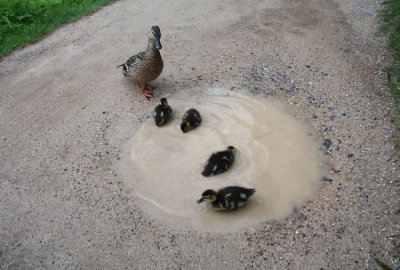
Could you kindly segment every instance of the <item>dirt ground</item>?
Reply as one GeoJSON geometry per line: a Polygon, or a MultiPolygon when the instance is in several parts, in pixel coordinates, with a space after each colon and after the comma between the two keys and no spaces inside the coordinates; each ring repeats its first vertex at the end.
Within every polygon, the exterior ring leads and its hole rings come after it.
{"type": "Polygon", "coordinates": [[[201,1],[185,0],[163,1],[121,0],[92,15],[57,30],[42,41],[15,52],[0,62],[0,180],[0,265],[3,269],[240,269],[379,269],[376,258],[393,267],[399,267],[399,155],[393,146],[392,100],[385,85],[385,75],[381,71],[389,55],[385,48],[386,38],[376,34],[380,1],[309,0],[227,1],[201,1]],[[321,135],[321,146],[332,161],[332,171],[325,179],[323,187],[306,205],[282,222],[265,222],[262,226],[235,233],[204,233],[159,222],[139,207],[133,190],[125,185],[117,166],[123,144],[153,109],[161,96],[172,98],[191,94],[190,89],[222,87],[234,90],[240,88],[260,97],[273,96],[293,109],[299,118],[321,135]],[[125,79],[116,66],[145,47],[151,25],[159,25],[162,32],[164,71],[153,84],[158,87],[155,98],[147,102],[133,83],[125,79]]]}

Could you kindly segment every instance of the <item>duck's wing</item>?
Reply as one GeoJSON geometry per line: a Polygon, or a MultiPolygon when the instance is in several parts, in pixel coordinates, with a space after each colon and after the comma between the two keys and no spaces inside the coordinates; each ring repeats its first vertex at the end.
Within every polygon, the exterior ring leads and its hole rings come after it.
{"type": "Polygon", "coordinates": [[[247,200],[243,200],[243,199],[240,194],[241,193],[231,192],[229,190],[225,190],[225,192],[222,192],[219,197],[219,199],[221,206],[222,207],[226,210],[235,210],[239,207],[246,203],[247,200]]]}
{"type": "Polygon", "coordinates": [[[137,54],[132,56],[129,58],[128,59],[125,64],[129,66],[135,64],[135,62],[142,61],[144,59],[145,53],[146,52],[141,52],[137,54]]]}
{"type": "Polygon", "coordinates": [[[231,186],[219,191],[219,195],[220,194],[224,196],[227,194],[233,194],[234,196],[233,197],[241,201],[244,200],[246,200],[255,193],[255,189],[249,188],[251,189],[235,186],[231,186]]]}
{"type": "Polygon", "coordinates": [[[187,121],[190,113],[191,112],[187,111],[182,118],[183,121],[187,121]]]}
{"type": "Polygon", "coordinates": [[[124,66],[124,69],[126,69],[126,67],[135,65],[135,63],[142,61],[143,61],[145,54],[145,52],[140,52],[142,53],[139,53],[130,57],[126,62],[122,64],[117,66],[117,68],[123,66],[124,66]]]}
{"type": "Polygon", "coordinates": [[[203,176],[211,176],[215,174],[220,168],[219,164],[221,159],[219,156],[219,153],[213,153],[210,157],[205,165],[204,169],[202,173],[203,176]]]}

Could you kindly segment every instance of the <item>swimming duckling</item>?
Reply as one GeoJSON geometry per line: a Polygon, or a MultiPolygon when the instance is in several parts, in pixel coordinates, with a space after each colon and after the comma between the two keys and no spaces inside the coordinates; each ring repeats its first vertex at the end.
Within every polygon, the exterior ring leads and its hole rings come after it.
{"type": "Polygon", "coordinates": [[[212,154],[206,164],[204,169],[202,173],[202,175],[206,177],[216,175],[222,173],[226,171],[230,168],[233,163],[235,159],[236,149],[232,146],[228,146],[226,150],[224,151],[217,152],[212,154]]]}
{"type": "Polygon", "coordinates": [[[189,109],[184,115],[182,119],[181,128],[184,134],[185,133],[199,126],[201,122],[201,118],[200,114],[197,110],[192,108],[193,109],[189,109]]]}
{"type": "Polygon", "coordinates": [[[199,204],[205,201],[211,205],[218,210],[235,210],[240,207],[246,204],[250,196],[251,196],[255,193],[255,189],[250,189],[237,186],[230,186],[219,190],[217,193],[213,190],[209,189],[203,192],[202,197],[196,202],[199,204]]]}
{"type": "Polygon", "coordinates": [[[154,113],[155,125],[159,127],[167,122],[172,112],[172,110],[170,106],[169,106],[166,98],[161,98],[160,100],[160,104],[155,107],[154,113]]]}
{"type": "Polygon", "coordinates": [[[123,67],[123,75],[129,78],[135,82],[142,93],[144,97],[149,98],[153,97],[151,91],[157,87],[155,87],[148,84],[151,81],[155,80],[161,73],[163,69],[163,61],[161,55],[159,51],[162,48],[160,40],[161,38],[161,32],[159,26],[152,26],[146,50],[130,57],[126,62],[117,67],[123,67]],[[144,84],[144,88],[141,87],[141,84],[144,84]],[[145,90],[149,90],[151,92],[145,92],[145,90]]]}

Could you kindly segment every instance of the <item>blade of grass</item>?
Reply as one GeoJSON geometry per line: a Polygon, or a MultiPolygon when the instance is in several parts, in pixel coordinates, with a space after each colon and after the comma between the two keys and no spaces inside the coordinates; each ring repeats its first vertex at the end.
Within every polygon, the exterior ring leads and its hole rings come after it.
{"type": "MultiPolygon", "coordinates": [[[[388,0],[384,2],[385,8],[382,12],[381,16],[384,22],[383,26],[381,27],[381,31],[389,34],[389,39],[388,46],[392,53],[393,64],[389,66],[384,69],[388,76],[388,86],[390,87],[395,103],[393,107],[396,114],[396,122],[397,130],[400,131],[400,0],[388,0]]],[[[400,150],[400,142],[396,140],[395,144],[397,149],[400,150]]]]}

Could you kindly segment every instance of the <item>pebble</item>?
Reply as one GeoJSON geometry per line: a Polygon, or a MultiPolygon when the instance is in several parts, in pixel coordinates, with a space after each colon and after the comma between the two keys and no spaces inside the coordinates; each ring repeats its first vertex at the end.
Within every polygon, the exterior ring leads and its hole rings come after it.
{"type": "Polygon", "coordinates": [[[333,179],[329,178],[328,178],[324,176],[324,178],[323,176],[321,180],[323,180],[321,181],[332,183],[333,181],[333,179]]]}
{"type": "Polygon", "coordinates": [[[328,149],[331,145],[332,143],[330,139],[325,139],[323,143],[323,147],[324,146],[328,149]]]}

